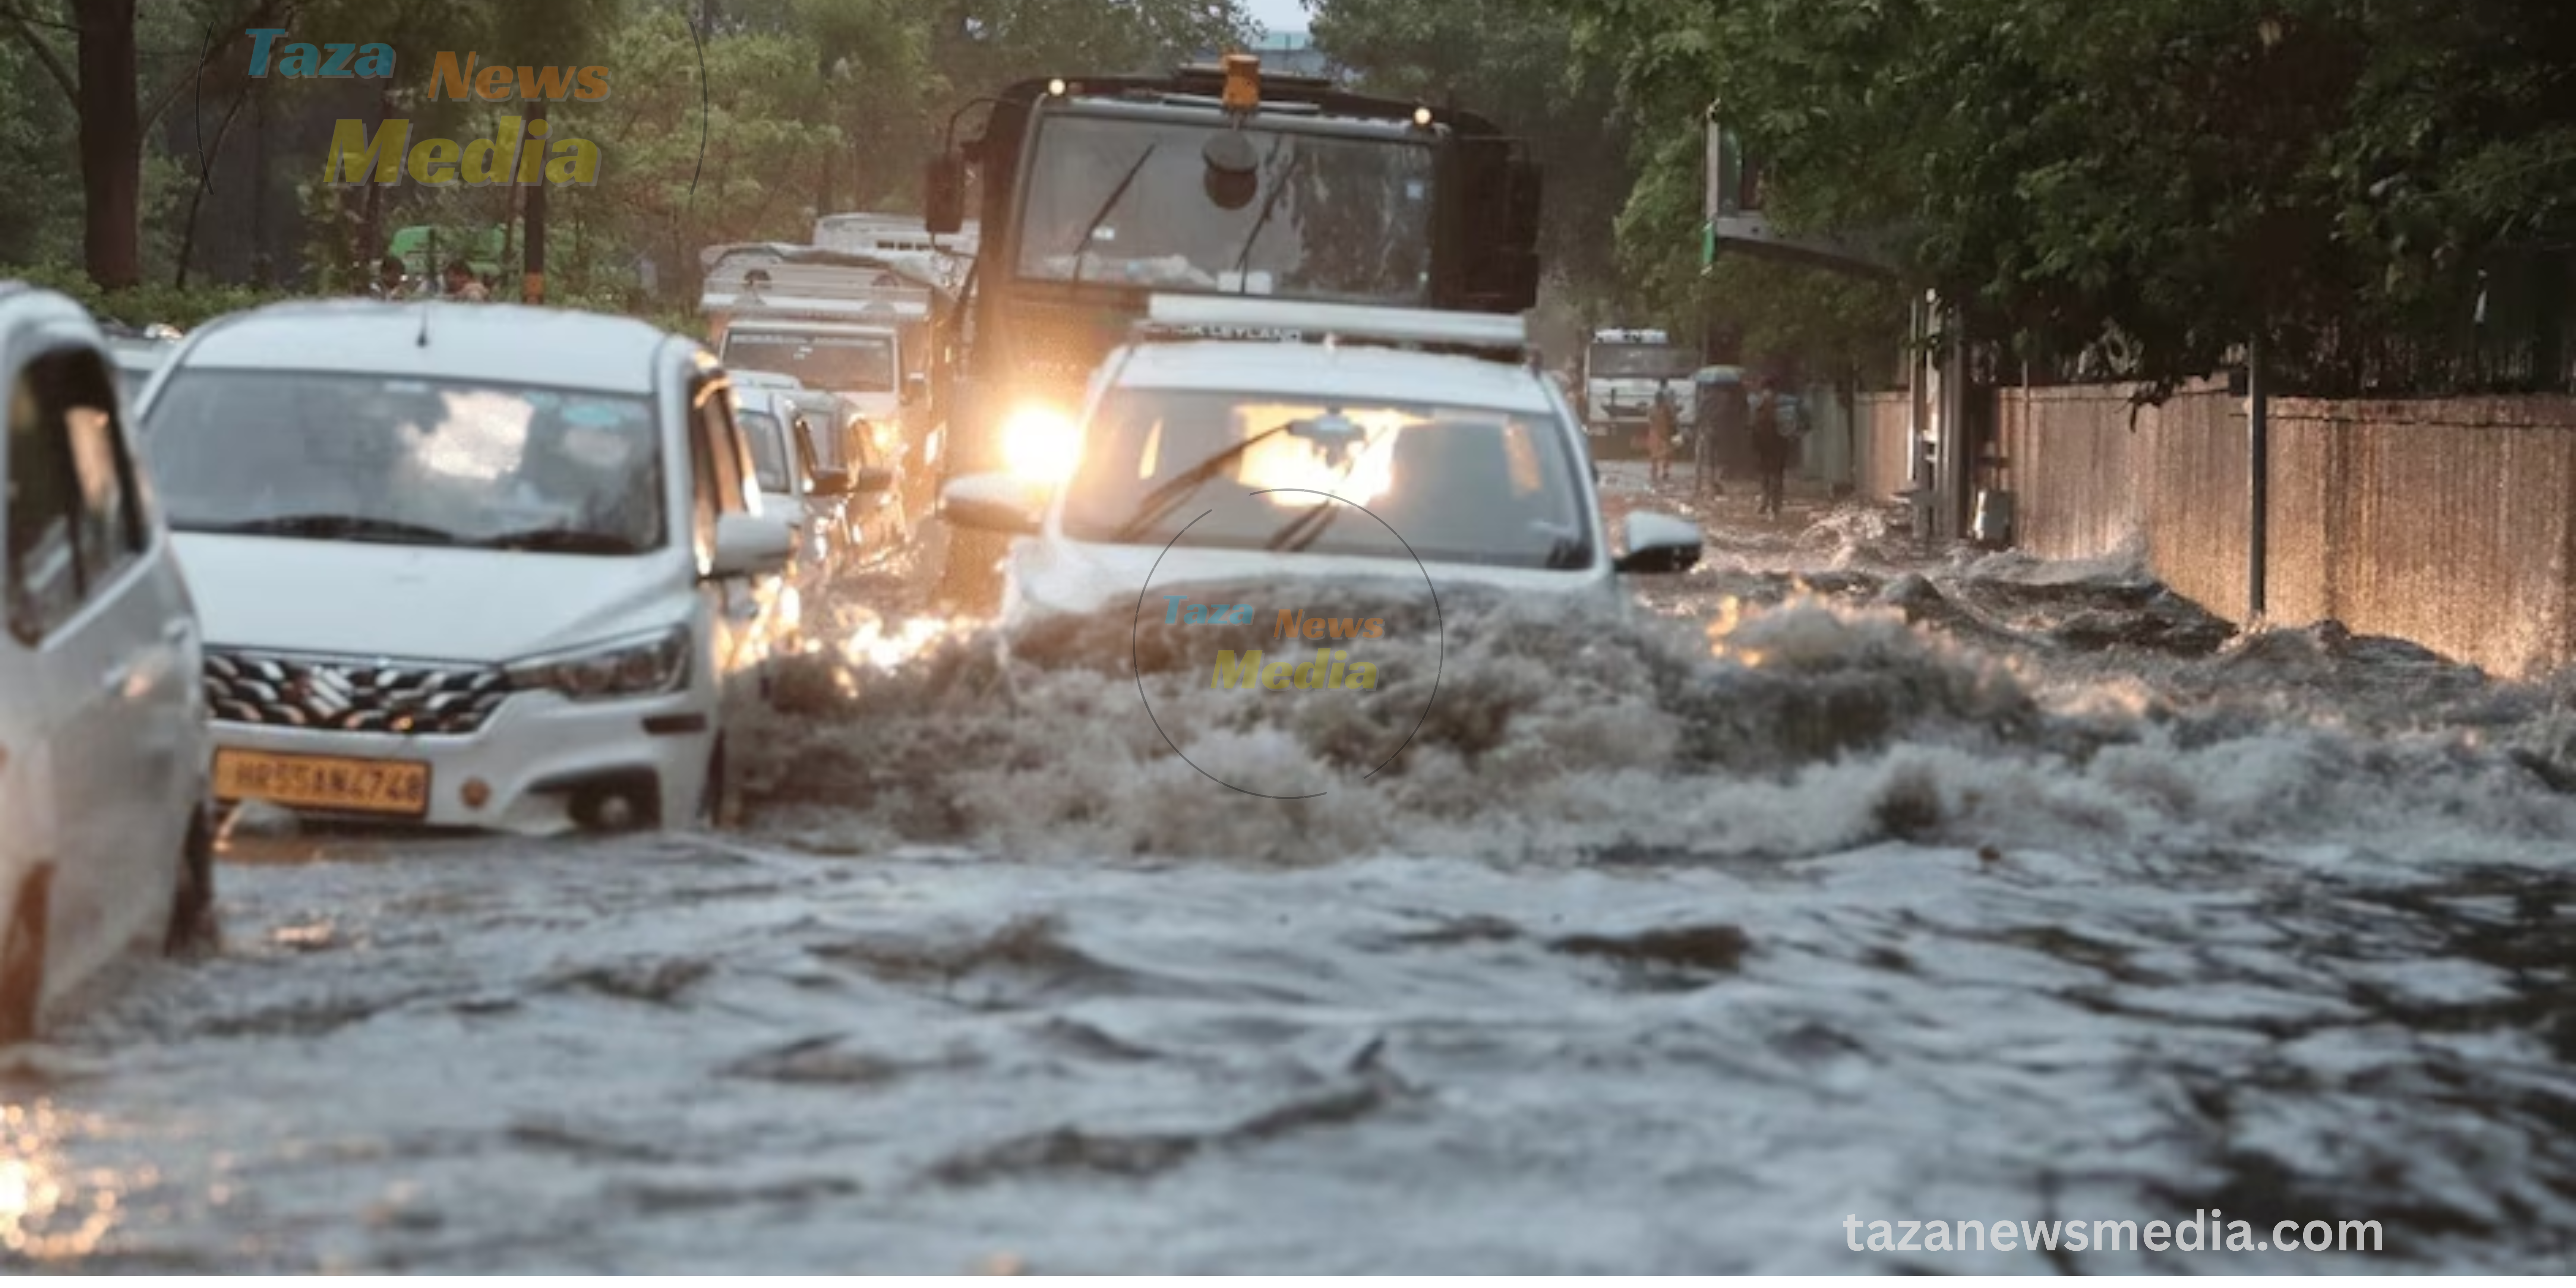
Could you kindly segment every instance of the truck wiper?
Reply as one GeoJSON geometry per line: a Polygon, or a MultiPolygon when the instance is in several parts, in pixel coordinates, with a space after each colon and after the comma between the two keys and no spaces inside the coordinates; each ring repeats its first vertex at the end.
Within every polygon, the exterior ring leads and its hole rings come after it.
{"type": "Polygon", "coordinates": [[[1112,534],[1110,540],[1114,545],[1130,542],[1160,521],[1207,482],[1258,443],[1290,431],[1296,422],[1289,422],[1255,434],[1217,453],[1173,478],[1142,498],[1133,517],[1112,534]]]}
{"type": "MultiPolygon", "coordinates": [[[[1249,281],[1244,272],[1258,239],[1275,211],[1279,199],[1307,155],[1302,149],[1289,163],[1287,170],[1278,177],[1263,204],[1248,234],[1231,264],[1231,271],[1238,279],[1238,295],[1249,294],[1249,281]]],[[[1288,135],[1279,134],[1263,168],[1268,168],[1267,161],[1275,161],[1280,149],[1286,145],[1288,135]]]]}
{"type": "Polygon", "coordinates": [[[1123,199],[1147,162],[1159,147],[1159,141],[1149,144],[1139,155],[1086,226],[1082,236],[1073,249],[1073,266],[1068,285],[1079,286],[1082,275],[1083,256],[1107,218],[1123,199]]]}

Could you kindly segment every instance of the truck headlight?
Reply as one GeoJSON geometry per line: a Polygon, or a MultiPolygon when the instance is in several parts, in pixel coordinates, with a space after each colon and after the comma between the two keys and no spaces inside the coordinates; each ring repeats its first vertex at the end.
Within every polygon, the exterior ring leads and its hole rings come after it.
{"type": "Polygon", "coordinates": [[[525,690],[550,690],[576,701],[643,696],[678,691],[688,684],[694,637],[690,626],[683,624],[660,631],[520,661],[505,668],[512,687],[525,690]]]}

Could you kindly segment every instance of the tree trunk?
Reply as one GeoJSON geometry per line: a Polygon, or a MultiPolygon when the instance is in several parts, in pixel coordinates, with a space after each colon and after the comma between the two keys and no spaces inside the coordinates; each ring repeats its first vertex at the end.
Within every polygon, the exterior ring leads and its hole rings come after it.
{"type": "Polygon", "coordinates": [[[137,57],[135,0],[85,0],[74,8],[78,18],[78,85],[79,149],[85,205],[85,260],[89,277],[102,289],[126,288],[139,283],[139,214],[141,155],[141,114],[137,99],[137,57]]]}
{"type": "MultiPolygon", "coordinates": [[[[541,169],[539,181],[527,188],[525,200],[526,242],[523,302],[530,304],[543,304],[545,297],[545,278],[547,263],[547,239],[548,190],[541,169]]],[[[534,125],[547,120],[547,101],[539,100],[528,105],[527,126],[533,134],[534,125]]],[[[544,139],[535,139],[534,144],[541,159],[549,147],[544,139]]]]}

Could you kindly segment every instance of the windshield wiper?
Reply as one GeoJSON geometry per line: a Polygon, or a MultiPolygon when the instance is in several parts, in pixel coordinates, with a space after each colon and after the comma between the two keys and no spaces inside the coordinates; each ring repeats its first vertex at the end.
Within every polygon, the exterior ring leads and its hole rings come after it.
{"type": "Polygon", "coordinates": [[[629,538],[613,534],[566,528],[541,528],[506,533],[472,542],[478,548],[539,552],[611,555],[628,555],[641,553],[640,547],[629,538]]]}
{"type": "Polygon", "coordinates": [[[458,534],[430,526],[362,516],[331,514],[284,515],[220,524],[173,524],[182,530],[237,535],[261,535],[435,545],[460,545],[458,534]]]}
{"type": "MultiPolygon", "coordinates": [[[[1307,154],[1302,149],[1289,163],[1287,170],[1278,177],[1263,204],[1248,234],[1231,264],[1231,270],[1238,280],[1238,295],[1249,295],[1249,279],[1245,275],[1245,269],[1258,239],[1275,210],[1279,199],[1307,154]]],[[[1268,160],[1274,162],[1280,149],[1286,145],[1288,135],[1278,135],[1268,160]]]]}
{"type": "Polygon", "coordinates": [[[1219,452],[1171,479],[1140,500],[1135,515],[1111,535],[1110,542],[1120,544],[1130,542],[1160,521],[1207,482],[1258,443],[1288,432],[1295,426],[1293,421],[1255,434],[1219,452]]]}
{"type": "Polygon", "coordinates": [[[1123,199],[1147,162],[1159,147],[1159,141],[1147,146],[1139,155],[1086,226],[1082,236],[1073,249],[1073,265],[1068,286],[1079,286],[1082,276],[1083,257],[1109,215],[1123,199]]]}

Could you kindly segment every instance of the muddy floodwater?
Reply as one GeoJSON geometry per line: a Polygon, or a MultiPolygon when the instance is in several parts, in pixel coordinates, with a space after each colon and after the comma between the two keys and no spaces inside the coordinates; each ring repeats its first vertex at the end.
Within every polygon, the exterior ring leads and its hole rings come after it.
{"type": "MultiPolygon", "coordinates": [[[[1732,497],[1703,507],[1712,549],[1702,569],[1638,585],[1648,611],[1631,623],[1571,621],[1467,595],[1447,603],[1441,698],[1399,766],[1362,785],[1341,748],[1388,712],[1356,705],[1342,722],[1222,719],[1176,674],[1145,679],[1196,763],[1342,782],[1322,801],[1264,802],[1210,785],[1140,715],[1128,616],[999,650],[971,624],[936,619],[896,574],[855,589],[746,757],[752,812],[741,833],[615,839],[419,839],[240,831],[220,877],[227,947],[209,962],[141,965],[0,1062],[0,1254],[15,1269],[525,1271],[1618,1271],[2557,1269],[2576,1254],[2576,681],[2507,683],[2326,624],[2241,636],[2128,568],[1914,552],[1876,512],[1814,504],[1766,525],[1732,497]],[[2247,1222],[2377,1220],[2383,1254],[1850,1251],[1844,1221],[2189,1220],[2204,1208],[2247,1222]]],[[[1639,503],[1635,467],[1610,466],[1612,504],[1639,503]]]]}

